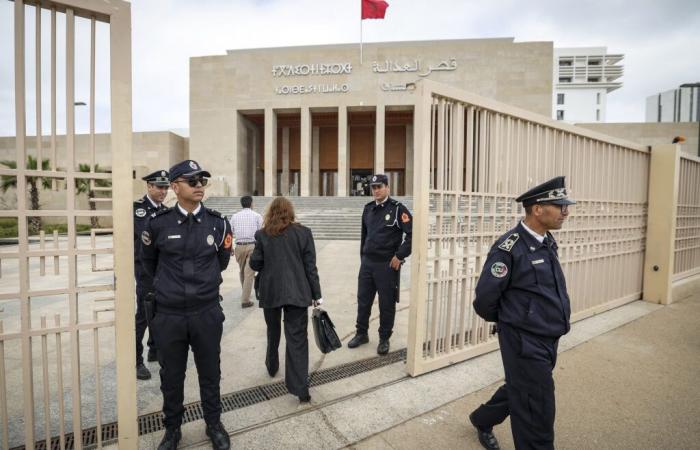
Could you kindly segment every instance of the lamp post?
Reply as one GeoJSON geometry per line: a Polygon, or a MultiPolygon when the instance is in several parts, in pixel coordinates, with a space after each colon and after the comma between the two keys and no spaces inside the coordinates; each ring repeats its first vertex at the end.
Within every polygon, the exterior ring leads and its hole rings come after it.
{"type": "MultiPolygon", "coordinates": [[[[698,147],[697,154],[700,158],[700,95],[698,95],[696,102],[696,119],[698,122],[698,147]]],[[[694,83],[685,83],[680,85],[680,88],[695,88],[700,89],[700,82],[696,82],[694,83]]],[[[691,99],[693,92],[691,89],[691,99]]]]}

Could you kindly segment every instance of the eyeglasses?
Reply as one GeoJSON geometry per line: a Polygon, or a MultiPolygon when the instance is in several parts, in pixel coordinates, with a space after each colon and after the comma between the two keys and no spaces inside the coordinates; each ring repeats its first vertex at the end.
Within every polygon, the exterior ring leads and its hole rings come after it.
{"type": "Polygon", "coordinates": [[[199,177],[191,177],[193,178],[188,178],[174,181],[174,182],[181,183],[186,183],[191,187],[197,187],[197,185],[201,183],[201,186],[205,187],[208,183],[208,179],[207,178],[199,177]]]}

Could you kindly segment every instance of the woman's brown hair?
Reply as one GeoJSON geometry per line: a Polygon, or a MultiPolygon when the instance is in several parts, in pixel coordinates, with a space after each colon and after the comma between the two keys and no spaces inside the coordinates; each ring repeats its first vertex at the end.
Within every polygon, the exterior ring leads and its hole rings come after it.
{"type": "Polygon", "coordinates": [[[263,230],[270,236],[276,236],[283,232],[287,227],[295,222],[295,217],[294,208],[291,202],[286,197],[276,197],[268,206],[264,216],[263,230]]]}

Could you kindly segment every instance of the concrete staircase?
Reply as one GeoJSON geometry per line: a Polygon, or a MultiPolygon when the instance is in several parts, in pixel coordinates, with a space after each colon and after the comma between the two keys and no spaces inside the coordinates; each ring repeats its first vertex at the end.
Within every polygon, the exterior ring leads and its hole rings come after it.
{"type": "MultiPolygon", "coordinates": [[[[364,205],[370,201],[372,197],[288,197],[294,205],[298,221],[312,230],[315,240],[359,240],[361,233],[361,216],[364,205]]],[[[224,214],[228,217],[241,209],[240,202],[240,197],[210,197],[204,202],[207,207],[214,209],[224,214]]],[[[266,197],[258,196],[253,198],[253,209],[262,214],[274,197],[266,197]]],[[[394,197],[413,211],[413,197],[394,197]]]]}

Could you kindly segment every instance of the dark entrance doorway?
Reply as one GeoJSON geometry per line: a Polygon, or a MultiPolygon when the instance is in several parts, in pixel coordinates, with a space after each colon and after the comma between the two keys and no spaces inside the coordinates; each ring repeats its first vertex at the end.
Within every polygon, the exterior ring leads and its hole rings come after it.
{"type": "Polygon", "coordinates": [[[350,179],[351,183],[350,190],[350,196],[368,196],[372,193],[370,191],[369,180],[372,175],[371,169],[352,169],[350,179]]]}

